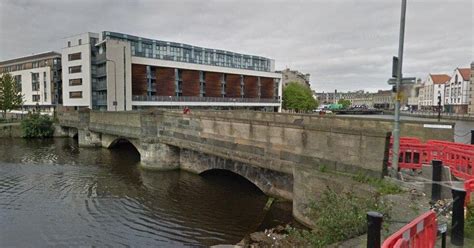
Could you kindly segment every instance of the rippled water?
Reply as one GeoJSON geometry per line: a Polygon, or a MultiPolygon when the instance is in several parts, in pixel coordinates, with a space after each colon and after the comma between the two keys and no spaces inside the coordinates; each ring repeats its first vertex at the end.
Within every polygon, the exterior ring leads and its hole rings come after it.
{"type": "Polygon", "coordinates": [[[131,246],[135,247],[166,246],[205,246],[224,243],[237,243],[246,234],[276,223],[290,221],[291,203],[278,203],[265,216],[263,209],[267,199],[255,186],[243,179],[227,173],[211,173],[201,176],[181,171],[155,172],[141,170],[137,167],[139,156],[131,147],[122,147],[117,150],[77,148],[77,141],[70,139],[42,140],[0,139],[0,247],[91,246],[131,246]]]}

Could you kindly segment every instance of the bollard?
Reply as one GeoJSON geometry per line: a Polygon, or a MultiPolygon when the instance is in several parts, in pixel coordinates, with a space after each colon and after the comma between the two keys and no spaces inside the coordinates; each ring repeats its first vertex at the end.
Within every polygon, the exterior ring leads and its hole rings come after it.
{"type": "Polygon", "coordinates": [[[442,161],[440,160],[432,160],[432,184],[431,199],[433,202],[437,201],[441,199],[441,186],[440,184],[442,172],[442,161]]]}
{"type": "Polygon", "coordinates": [[[381,246],[381,230],[383,218],[383,215],[377,212],[372,211],[367,213],[367,224],[368,228],[367,231],[367,248],[380,248],[381,246]]]}
{"type": "Polygon", "coordinates": [[[471,130],[471,145],[474,145],[474,130],[471,130]]]}
{"type": "Polygon", "coordinates": [[[438,231],[441,235],[441,248],[446,248],[446,239],[447,227],[447,223],[443,223],[443,224],[438,225],[438,231]]]}
{"type": "Polygon", "coordinates": [[[452,221],[451,240],[451,244],[459,246],[463,246],[464,242],[464,205],[466,193],[465,189],[459,189],[453,188],[452,190],[453,198],[452,221]]]}

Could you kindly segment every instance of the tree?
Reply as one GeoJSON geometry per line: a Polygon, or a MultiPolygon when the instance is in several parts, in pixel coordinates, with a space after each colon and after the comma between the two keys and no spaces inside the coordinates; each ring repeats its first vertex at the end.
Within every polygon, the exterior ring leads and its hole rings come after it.
{"type": "Polygon", "coordinates": [[[0,76],[0,109],[3,113],[5,119],[7,111],[17,108],[21,106],[23,102],[23,95],[21,95],[21,90],[14,78],[8,73],[6,73],[0,76]]]}
{"type": "Polygon", "coordinates": [[[341,100],[338,100],[338,104],[341,104],[344,109],[348,108],[351,104],[350,100],[343,99],[339,99],[341,100]]]}
{"type": "Polygon", "coordinates": [[[310,111],[317,108],[318,104],[317,100],[313,96],[311,91],[309,88],[294,82],[290,82],[283,90],[283,108],[289,110],[294,110],[298,112],[303,111],[310,111]]]}

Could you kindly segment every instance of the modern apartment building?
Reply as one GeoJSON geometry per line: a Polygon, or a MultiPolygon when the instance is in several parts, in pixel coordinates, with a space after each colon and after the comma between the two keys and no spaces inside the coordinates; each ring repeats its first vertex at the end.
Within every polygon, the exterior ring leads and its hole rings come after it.
{"type": "Polygon", "coordinates": [[[251,109],[273,111],[280,110],[282,93],[281,74],[274,72],[274,61],[267,58],[214,49],[205,48],[179,43],[150,39],[119,33],[104,31],[99,34],[87,33],[66,38],[62,52],[64,91],[63,89],[64,106],[84,107],[101,110],[118,111],[158,107],[182,107],[232,109],[246,108],[251,109]]]}
{"type": "Polygon", "coordinates": [[[275,72],[283,74],[282,75],[282,83],[283,87],[285,87],[291,82],[295,82],[302,85],[307,87],[310,88],[310,74],[304,74],[296,70],[290,70],[291,69],[287,68],[284,70],[275,72]]]}
{"type": "Polygon", "coordinates": [[[29,110],[38,108],[43,111],[52,111],[56,105],[62,103],[61,59],[61,54],[56,52],[47,52],[13,59],[0,62],[0,74],[5,73],[10,73],[16,81],[18,86],[21,90],[22,95],[24,96],[23,109],[25,110],[29,110]]]}
{"type": "Polygon", "coordinates": [[[445,104],[445,112],[452,113],[462,114],[466,114],[468,111],[470,85],[470,79],[471,69],[469,68],[456,68],[453,73],[452,77],[450,78],[449,82],[446,82],[445,89],[444,106],[445,104]]]}

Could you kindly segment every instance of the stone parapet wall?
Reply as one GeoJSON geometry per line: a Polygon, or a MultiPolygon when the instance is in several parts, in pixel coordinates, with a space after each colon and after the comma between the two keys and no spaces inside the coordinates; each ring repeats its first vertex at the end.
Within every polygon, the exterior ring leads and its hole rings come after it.
{"type": "MultiPolygon", "coordinates": [[[[369,132],[374,131],[387,132],[391,132],[393,128],[393,120],[378,118],[372,118],[354,117],[327,115],[322,116],[311,114],[300,114],[284,113],[241,111],[204,111],[193,111],[193,115],[212,117],[219,117],[231,119],[239,119],[265,121],[273,123],[280,123],[301,124],[307,126],[309,125],[315,128],[322,127],[322,128],[329,127],[333,128],[333,130],[342,129],[360,130],[369,132]]],[[[403,120],[401,123],[401,136],[417,137],[424,141],[431,139],[453,141],[453,137],[454,123],[446,122],[440,123],[453,126],[453,129],[440,129],[424,128],[423,124],[440,124],[439,122],[435,122],[428,120],[403,120]]]]}

